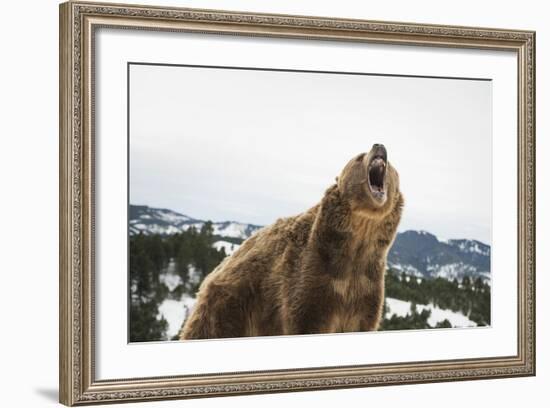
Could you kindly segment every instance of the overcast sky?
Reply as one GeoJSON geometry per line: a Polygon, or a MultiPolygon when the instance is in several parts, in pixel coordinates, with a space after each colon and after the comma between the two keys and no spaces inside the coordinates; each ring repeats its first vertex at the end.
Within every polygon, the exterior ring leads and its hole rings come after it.
{"type": "Polygon", "coordinates": [[[288,72],[132,65],[130,71],[130,203],[171,209],[196,218],[218,221],[231,220],[266,225],[281,217],[297,214],[316,204],[347,162],[355,155],[369,150],[373,143],[382,143],[387,147],[389,160],[399,173],[406,204],[399,230],[420,229],[433,233],[441,239],[472,238],[491,244],[491,156],[492,90],[490,81],[288,72]]]}

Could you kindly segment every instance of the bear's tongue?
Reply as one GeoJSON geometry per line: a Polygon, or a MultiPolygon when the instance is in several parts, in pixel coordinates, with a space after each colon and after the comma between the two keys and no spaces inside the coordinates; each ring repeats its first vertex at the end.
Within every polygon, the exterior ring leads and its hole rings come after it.
{"type": "Polygon", "coordinates": [[[375,158],[371,164],[369,171],[369,181],[371,186],[373,190],[377,191],[381,191],[383,190],[385,171],[385,164],[382,158],[375,158]]]}

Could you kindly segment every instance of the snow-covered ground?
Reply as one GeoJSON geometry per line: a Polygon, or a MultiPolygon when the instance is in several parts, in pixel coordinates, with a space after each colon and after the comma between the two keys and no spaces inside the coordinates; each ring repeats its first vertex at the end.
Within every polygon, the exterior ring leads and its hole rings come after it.
{"type": "Polygon", "coordinates": [[[220,241],[216,241],[212,246],[219,251],[222,247],[225,251],[226,255],[230,256],[231,255],[238,249],[240,245],[221,240],[220,241]]]}
{"type": "MultiPolygon", "coordinates": [[[[164,317],[168,323],[167,335],[169,340],[179,332],[182,324],[194,306],[196,299],[188,294],[184,293],[179,300],[175,299],[164,299],[159,306],[158,313],[158,318],[164,317]]],[[[165,271],[159,275],[159,279],[171,292],[184,282],[181,277],[176,271],[176,265],[174,260],[171,260],[165,271]]],[[[199,283],[200,279],[200,275],[193,265],[188,265],[188,280],[193,283],[199,283]]]]}
{"type": "Polygon", "coordinates": [[[160,282],[165,284],[169,291],[173,291],[176,287],[183,283],[181,276],[175,272],[175,264],[172,260],[168,267],[168,271],[159,275],[160,282]]]}
{"type": "Polygon", "coordinates": [[[166,299],[159,305],[159,319],[161,316],[166,319],[168,323],[167,335],[169,340],[170,339],[179,332],[183,322],[191,311],[197,299],[186,294],[183,294],[180,300],[166,299]]]}
{"type": "MultiPolygon", "coordinates": [[[[428,319],[428,324],[433,327],[435,327],[437,323],[446,319],[451,323],[452,327],[477,327],[476,323],[470,320],[463,314],[459,312],[453,312],[452,310],[442,309],[432,304],[426,305],[417,304],[416,307],[417,312],[419,313],[426,309],[431,311],[430,317],[428,319]]],[[[386,299],[386,303],[389,309],[386,314],[386,318],[390,318],[394,314],[400,317],[404,317],[408,314],[410,314],[411,302],[387,297],[386,299]]]]}
{"type": "MultiPolygon", "coordinates": [[[[165,299],[159,307],[159,317],[162,315],[168,322],[169,326],[167,332],[168,338],[171,338],[178,333],[183,322],[191,311],[194,306],[196,299],[184,293],[180,300],[165,299]]],[[[450,322],[453,327],[477,327],[476,323],[470,320],[461,313],[445,309],[441,309],[431,304],[432,305],[416,305],[418,314],[425,309],[431,310],[431,314],[428,320],[428,324],[433,327],[438,323],[446,319],[450,322]]],[[[390,318],[394,313],[398,316],[403,317],[410,313],[411,302],[390,298],[386,298],[386,302],[389,310],[385,317],[390,318]]]]}

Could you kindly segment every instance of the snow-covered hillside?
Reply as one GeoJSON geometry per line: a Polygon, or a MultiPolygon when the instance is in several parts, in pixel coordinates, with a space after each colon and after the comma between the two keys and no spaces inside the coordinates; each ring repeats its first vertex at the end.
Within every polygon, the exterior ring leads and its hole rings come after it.
{"type": "Polygon", "coordinates": [[[405,231],[397,235],[393,245],[388,254],[388,266],[394,270],[416,276],[427,278],[434,278],[439,277],[451,280],[456,279],[461,280],[466,275],[474,278],[479,277],[490,284],[491,258],[491,247],[476,240],[460,239],[445,241],[439,241],[435,235],[425,231],[405,231]]]}
{"type": "MultiPolygon", "coordinates": [[[[428,319],[428,324],[433,327],[446,319],[450,322],[452,327],[475,327],[478,325],[463,314],[459,312],[453,312],[452,310],[442,309],[432,304],[426,305],[416,304],[416,310],[419,314],[424,310],[429,310],[431,313],[428,319]]],[[[390,318],[394,314],[400,317],[404,317],[408,314],[410,314],[411,308],[411,302],[386,297],[386,304],[388,309],[385,316],[386,318],[390,318]]]]}
{"type": "MultiPolygon", "coordinates": [[[[170,235],[185,231],[192,227],[200,230],[206,221],[193,218],[168,209],[162,209],[139,205],[130,205],[129,212],[129,231],[130,235],[135,235],[141,233],[147,235],[157,234],[164,235],[170,235]]],[[[214,234],[224,237],[246,239],[262,227],[256,225],[232,221],[212,222],[214,234]]]]}

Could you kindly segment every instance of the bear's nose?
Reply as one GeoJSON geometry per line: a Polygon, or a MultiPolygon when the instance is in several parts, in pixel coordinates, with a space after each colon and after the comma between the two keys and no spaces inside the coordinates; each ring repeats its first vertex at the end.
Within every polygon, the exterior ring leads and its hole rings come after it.
{"type": "Polygon", "coordinates": [[[385,162],[387,159],[387,152],[385,146],[382,144],[374,144],[372,148],[372,153],[373,157],[380,157],[384,159],[385,162]]]}

